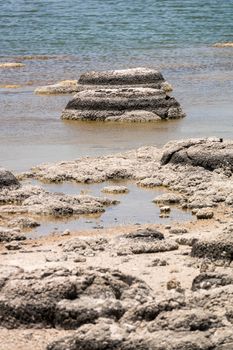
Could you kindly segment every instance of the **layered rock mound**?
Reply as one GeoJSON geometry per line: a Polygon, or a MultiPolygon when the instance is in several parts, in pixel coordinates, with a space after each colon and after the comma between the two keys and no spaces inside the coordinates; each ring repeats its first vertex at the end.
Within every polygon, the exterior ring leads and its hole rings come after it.
{"type": "Polygon", "coordinates": [[[167,92],[171,90],[171,86],[164,79],[161,73],[155,70],[142,68],[130,69],[117,71],[95,72],[91,72],[83,74],[78,81],[78,92],[68,104],[62,114],[62,119],[85,120],[116,121],[138,122],[155,121],[165,119],[177,119],[185,116],[179,104],[174,97],[169,96],[167,92]]]}

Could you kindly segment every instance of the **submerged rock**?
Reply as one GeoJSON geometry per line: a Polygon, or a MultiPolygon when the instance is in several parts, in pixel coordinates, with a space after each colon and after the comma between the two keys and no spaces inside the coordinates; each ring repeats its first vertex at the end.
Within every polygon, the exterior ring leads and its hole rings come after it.
{"type": "Polygon", "coordinates": [[[233,42],[225,42],[221,43],[221,42],[220,43],[216,43],[212,46],[214,47],[221,48],[233,48],[233,42]]]}
{"type": "Polygon", "coordinates": [[[72,93],[77,91],[78,84],[77,80],[65,80],[52,85],[38,87],[35,91],[34,90],[35,94],[43,94],[47,95],[52,94],[59,94],[72,93]]]}
{"type": "Polygon", "coordinates": [[[18,62],[0,62],[0,68],[20,68],[25,66],[26,65],[18,62]]]}
{"type": "Polygon", "coordinates": [[[117,194],[128,193],[129,191],[127,187],[123,186],[106,186],[108,187],[104,187],[101,191],[101,192],[113,194],[117,194]]]}
{"type": "Polygon", "coordinates": [[[174,97],[171,97],[165,93],[169,90],[169,85],[165,81],[161,73],[154,70],[142,68],[131,69],[119,71],[93,72],[83,74],[78,81],[78,92],[68,104],[62,114],[62,119],[85,120],[117,121],[136,122],[157,121],[163,119],[173,119],[180,118],[185,116],[179,104],[174,97]]]}

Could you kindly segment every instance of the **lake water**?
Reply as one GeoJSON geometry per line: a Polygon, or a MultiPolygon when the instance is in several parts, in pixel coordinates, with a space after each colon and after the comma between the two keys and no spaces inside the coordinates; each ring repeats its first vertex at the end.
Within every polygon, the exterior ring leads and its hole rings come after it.
{"type": "Polygon", "coordinates": [[[0,165],[15,171],[27,170],[32,166],[40,163],[77,158],[84,155],[100,155],[152,144],[160,146],[172,139],[203,136],[219,136],[225,138],[232,138],[233,130],[233,48],[220,49],[211,46],[216,42],[233,41],[233,0],[227,0],[192,0],[130,0],[126,1],[98,0],[73,1],[49,0],[28,0],[6,1],[0,0],[0,62],[16,61],[24,63],[26,67],[15,69],[0,69],[0,165]],[[180,101],[187,115],[185,119],[146,125],[112,125],[60,121],[60,114],[71,96],[34,96],[33,91],[37,86],[67,79],[77,79],[82,72],[89,70],[118,69],[138,66],[152,67],[161,70],[167,80],[173,84],[175,97],[180,101]],[[4,88],[4,85],[21,85],[16,89],[4,88]]]}

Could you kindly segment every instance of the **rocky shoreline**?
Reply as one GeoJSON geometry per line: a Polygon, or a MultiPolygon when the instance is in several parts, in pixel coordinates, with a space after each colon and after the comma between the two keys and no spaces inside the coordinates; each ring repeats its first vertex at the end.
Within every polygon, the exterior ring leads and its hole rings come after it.
{"type": "Polygon", "coordinates": [[[46,350],[106,349],[185,350],[211,349],[222,350],[231,349],[233,345],[232,330],[233,321],[231,299],[233,291],[232,261],[233,257],[232,185],[233,142],[216,138],[194,139],[170,142],[161,149],[154,147],[145,147],[119,154],[95,158],[83,158],[78,160],[42,165],[16,177],[8,171],[2,169],[0,173],[0,262],[0,343],[3,348],[46,350]],[[64,233],[33,240],[27,238],[27,230],[39,225],[43,216],[69,217],[81,213],[105,210],[105,206],[117,204],[107,198],[82,195],[74,196],[46,191],[40,186],[26,185],[21,181],[26,178],[49,182],[73,181],[86,183],[103,181],[103,193],[123,191],[127,197],[127,187],[111,188],[104,186],[104,182],[109,179],[130,179],[140,186],[166,188],[165,193],[153,199],[161,208],[175,206],[192,211],[198,220],[187,223],[173,223],[169,225],[151,225],[123,227],[82,232],[71,232],[67,229],[64,233]]]}

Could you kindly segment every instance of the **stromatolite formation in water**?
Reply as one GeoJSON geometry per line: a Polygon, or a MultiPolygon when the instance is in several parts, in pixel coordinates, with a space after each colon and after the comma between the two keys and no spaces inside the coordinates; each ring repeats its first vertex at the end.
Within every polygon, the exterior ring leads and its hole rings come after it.
{"type": "Polygon", "coordinates": [[[143,122],[156,121],[164,119],[177,119],[185,116],[178,101],[167,93],[172,90],[169,83],[166,82],[161,73],[153,69],[139,68],[132,69],[100,72],[91,72],[82,74],[78,82],[78,92],[68,104],[62,114],[62,119],[81,120],[120,121],[135,122],[143,122]]]}

